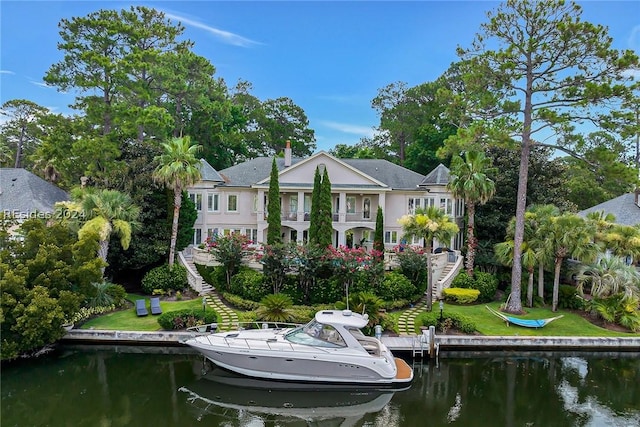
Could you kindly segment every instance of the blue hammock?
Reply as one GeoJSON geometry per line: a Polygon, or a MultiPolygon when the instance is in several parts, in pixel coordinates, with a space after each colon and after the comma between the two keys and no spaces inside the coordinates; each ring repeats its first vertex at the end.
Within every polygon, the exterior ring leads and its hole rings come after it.
{"type": "Polygon", "coordinates": [[[542,319],[522,319],[505,315],[487,306],[485,306],[491,313],[504,320],[507,324],[508,327],[511,323],[519,326],[531,328],[541,328],[545,326],[554,320],[561,318],[564,315],[557,316],[552,318],[542,319]]]}

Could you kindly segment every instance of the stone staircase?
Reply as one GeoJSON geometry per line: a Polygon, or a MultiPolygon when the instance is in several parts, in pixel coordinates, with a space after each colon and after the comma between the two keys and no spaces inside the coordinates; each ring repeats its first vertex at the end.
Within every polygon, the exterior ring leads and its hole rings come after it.
{"type": "MultiPolygon", "coordinates": [[[[427,302],[426,291],[425,294],[417,303],[407,310],[402,313],[398,320],[398,331],[399,335],[414,335],[418,332],[415,331],[415,318],[422,312],[426,310],[427,302]]],[[[448,262],[444,268],[440,276],[442,279],[437,282],[433,287],[432,302],[432,310],[434,304],[437,304],[438,298],[438,289],[442,289],[444,287],[448,287],[448,283],[443,283],[443,281],[456,266],[456,262],[448,262]]]]}

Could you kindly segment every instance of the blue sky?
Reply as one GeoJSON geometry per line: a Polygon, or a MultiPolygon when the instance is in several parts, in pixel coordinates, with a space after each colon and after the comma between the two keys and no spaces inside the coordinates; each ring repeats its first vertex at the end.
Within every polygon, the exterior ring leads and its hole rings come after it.
{"type": "MultiPolygon", "coordinates": [[[[379,89],[392,82],[403,81],[412,86],[436,79],[456,60],[456,46],[469,46],[489,10],[494,9],[498,2],[484,1],[423,1],[401,2],[366,1],[349,2],[267,1],[161,1],[136,3],[121,1],[12,1],[0,0],[0,103],[17,98],[31,100],[56,112],[67,113],[74,97],[44,86],[42,78],[50,66],[63,57],[56,47],[59,37],[57,25],[61,19],[82,16],[101,9],[121,9],[136,5],[157,8],[185,26],[184,36],[195,42],[194,51],[210,60],[230,87],[242,78],[253,84],[253,94],[261,99],[288,97],[304,109],[316,134],[318,150],[327,150],[338,144],[355,144],[362,136],[372,136],[379,119],[370,104],[379,89]]],[[[623,1],[581,1],[584,20],[608,26],[615,48],[640,50],[640,0],[623,1]]]]}

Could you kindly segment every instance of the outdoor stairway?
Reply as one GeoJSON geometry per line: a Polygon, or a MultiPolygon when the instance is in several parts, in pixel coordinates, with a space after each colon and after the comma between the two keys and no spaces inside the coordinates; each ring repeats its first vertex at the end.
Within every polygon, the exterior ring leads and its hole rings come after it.
{"type": "Polygon", "coordinates": [[[193,258],[188,257],[190,258],[185,257],[186,264],[190,267],[196,276],[196,280],[199,279],[202,284],[202,288],[201,295],[207,295],[213,292],[214,292],[215,288],[210,284],[205,281],[199,274],[195,264],[192,259],[193,258]]]}
{"type": "Polygon", "coordinates": [[[213,291],[205,296],[208,307],[213,308],[219,316],[219,331],[225,331],[236,330],[238,326],[239,318],[237,314],[222,301],[216,292],[213,291]]]}
{"type": "Polygon", "coordinates": [[[398,331],[400,336],[412,335],[416,335],[415,328],[415,319],[419,313],[426,310],[427,304],[426,300],[426,296],[423,296],[414,306],[402,313],[398,320],[398,331]]]}

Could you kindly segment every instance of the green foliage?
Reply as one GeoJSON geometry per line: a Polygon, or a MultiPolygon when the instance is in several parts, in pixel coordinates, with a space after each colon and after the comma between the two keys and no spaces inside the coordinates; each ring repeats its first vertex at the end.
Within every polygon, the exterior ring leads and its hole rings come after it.
{"type": "Polygon", "coordinates": [[[282,242],[281,233],[281,218],[282,212],[280,198],[278,171],[275,158],[273,158],[269,184],[268,196],[267,215],[268,228],[267,231],[267,245],[277,245],[282,242]]]}
{"type": "Polygon", "coordinates": [[[265,296],[260,302],[260,306],[256,311],[257,318],[260,320],[264,320],[272,322],[290,322],[295,319],[291,310],[293,303],[290,297],[284,294],[277,293],[265,296]]]}
{"type": "MultiPolygon", "coordinates": [[[[348,306],[351,311],[362,314],[366,314],[369,320],[367,326],[369,329],[365,332],[370,332],[370,329],[374,326],[381,323],[381,319],[385,316],[381,312],[385,304],[383,300],[372,292],[358,292],[350,295],[349,298],[349,302],[348,306]]],[[[336,307],[339,309],[347,309],[346,299],[336,303],[336,307]]]]}
{"type": "Polygon", "coordinates": [[[498,280],[496,276],[492,274],[480,271],[475,271],[473,276],[469,276],[466,272],[460,272],[454,279],[451,286],[456,288],[475,289],[479,291],[478,302],[490,302],[494,300],[498,285],[498,280]]]}
{"type": "Polygon", "coordinates": [[[231,293],[246,299],[253,301],[259,301],[264,297],[270,293],[269,286],[264,281],[264,275],[261,273],[246,267],[241,267],[238,273],[234,275],[231,281],[230,290],[231,293]]]}
{"type": "Polygon", "coordinates": [[[114,300],[108,291],[112,284],[106,281],[103,281],[92,284],[95,289],[95,294],[91,296],[87,302],[88,307],[94,307],[109,306],[114,305],[114,300]]]}
{"type": "Polygon", "coordinates": [[[112,312],[116,309],[116,305],[110,305],[108,306],[83,307],[78,310],[73,316],[67,319],[68,322],[73,324],[78,325],[84,322],[93,317],[112,312]]]}
{"type": "Polygon", "coordinates": [[[621,293],[605,298],[594,298],[586,303],[587,310],[596,314],[607,322],[617,323],[629,329],[634,332],[640,332],[640,310],[638,307],[640,300],[636,297],[630,299],[621,293]]]}
{"type": "Polygon", "coordinates": [[[240,296],[233,294],[229,292],[223,292],[222,295],[223,299],[230,305],[236,309],[250,311],[257,310],[260,304],[257,302],[247,299],[245,299],[240,296]]]}
{"type": "Polygon", "coordinates": [[[231,278],[238,272],[241,265],[243,257],[247,254],[248,244],[248,240],[247,236],[237,233],[232,233],[225,236],[217,236],[206,243],[208,250],[212,255],[214,259],[222,264],[225,274],[225,289],[228,289],[231,283],[231,278]]]}
{"type": "MultiPolygon", "coordinates": [[[[187,192],[183,190],[182,195],[182,200],[179,213],[178,224],[178,231],[175,250],[179,252],[193,242],[194,230],[193,225],[194,225],[198,215],[195,202],[191,200],[187,192]]],[[[173,217],[173,210],[169,209],[168,223],[171,224],[173,217]]],[[[167,197],[167,200],[172,200],[172,197],[167,197]]],[[[170,225],[167,225],[167,229],[170,229],[170,225]]]]}
{"type": "MultiPolygon", "coordinates": [[[[448,327],[454,327],[462,332],[466,334],[474,334],[477,330],[476,325],[469,319],[463,315],[455,313],[447,313],[445,308],[443,315],[443,321],[450,320],[447,323],[448,327]]],[[[434,326],[437,330],[440,325],[440,313],[435,311],[425,312],[421,313],[416,317],[415,322],[416,328],[434,326]]]]}
{"type": "Polygon", "coordinates": [[[384,252],[384,242],[383,238],[384,232],[384,218],[382,208],[380,205],[377,209],[376,220],[376,225],[374,233],[373,248],[374,249],[381,252],[384,252]]]}
{"type": "Polygon", "coordinates": [[[400,271],[405,277],[409,278],[416,288],[418,292],[423,293],[426,289],[427,283],[427,272],[426,270],[427,260],[423,250],[414,248],[409,246],[402,251],[397,253],[397,257],[400,267],[400,271]]]}
{"type": "Polygon", "coordinates": [[[445,301],[450,302],[454,302],[458,304],[471,304],[477,301],[477,300],[481,292],[475,289],[470,289],[456,288],[452,287],[443,290],[442,293],[445,301]]]}
{"type": "Polygon", "coordinates": [[[210,324],[218,322],[219,317],[215,311],[211,309],[202,310],[196,309],[184,309],[182,310],[170,311],[162,313],[157,320],[161,327],[165,330],[178,330],[200,325],[210,324]]]}
{"type": "Polygon", "coordinates": [[[185,268],[179,264],[174,264],[173,269],[167,264],[155,268],[146,273],[142,280],[141,286],[144,292],[151,295],[155,289],[161,289],[167,291],[181,291],[185,289],[187,285],[187,273],[185,268]]]}
{"type": "Polygon", "coordinates": [[[577,296],[579,295],[578,291],[574,286],[568,285],[559,285],[558,306],[559,308],[568,309],[581,309],[583,306],[582,300],[577,296]]]}
{"type": "Polygon", "coordinates": [[[319,196],[319,202],[320,206],[317,219],[318,219],[318,226],[317,245],[323,248],[331,246],[333,237],[333,228],[332,223],[333,219],[331,189],[331,184],[327,169],[325,169],[323,174],[319,196]]]}
{"type": "Polygon", "coordinates": [[[122,285],[110,283],[106,290],[106,292],[111,298],[116,307],[122,307],[126,301],[126,297],[127,293],[125,289],[122,285]]]}
{"type": "Polygon", "coordinates": [[[403,300],[411,300],[419,292],[415,285],[406,277],[402,274],[397,272],[392,271],[384,274],[384,278],[378,286],[373,290],[376,294],[385,301],[403,300]]]}
{"type": "Polygon", "coordinates": [[[310,303],[312,304],[333,303],[344,298],[344,287],[341,281],[338,277],[330,277],[328,278],[324,278],[317,280],[310,290],[310,303]]]}

